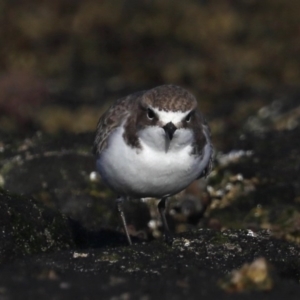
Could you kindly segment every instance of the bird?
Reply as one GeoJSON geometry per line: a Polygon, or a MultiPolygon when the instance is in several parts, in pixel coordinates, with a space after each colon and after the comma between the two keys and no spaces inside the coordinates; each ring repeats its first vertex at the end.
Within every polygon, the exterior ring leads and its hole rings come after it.
{"type": "Polygon", "coordinates": [[[173,237],[169,229],[165,213],[167,199],[183,190],[195,180],[208,175],[212,169],[213,151],[209,126],[197,107],[197,101],[194,95],[187,90],[179,86],[171,84],[156,86],[151,89],[137,92],[116,100],[112,105],[100,118],[97,125],[93,150],[96,157],[96,168],[102,179],[117,195],[116,201],[129,245],[133,245],[129,234],[123,208],[124,199],[133,198],[159,198],[158,207],[164,229],[164,238],[167,243],[172,243],[173,237]]]}

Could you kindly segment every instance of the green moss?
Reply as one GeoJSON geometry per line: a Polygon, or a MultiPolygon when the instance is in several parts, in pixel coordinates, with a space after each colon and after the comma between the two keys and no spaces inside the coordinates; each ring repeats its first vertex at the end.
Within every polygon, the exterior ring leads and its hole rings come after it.
{"type": "Polygon", "coordinates": [[[230,242],[230,238],[229,237],[225,235],[221,232],[216,231],[214,236],[209,240],[209,242],[215,245],[222,245],[226,243],[229,243],[230,242]]]}
{"type": "Polygon", "coordinates": [[[113,252],[104,252],[106,253],[102,253],[100,257],[98,259],[101,261],[116,262],[121,260],[122,258],[123,257],[118,254],[119,253],[113,252]]]}

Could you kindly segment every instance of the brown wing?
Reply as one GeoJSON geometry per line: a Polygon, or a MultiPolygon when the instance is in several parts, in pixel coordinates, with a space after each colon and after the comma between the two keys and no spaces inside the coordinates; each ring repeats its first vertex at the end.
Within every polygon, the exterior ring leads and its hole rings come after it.
{"type": "Polygon", "coordinates": [[[210,130],[210,129],[206,122],[203,125],[203,130],[208,138],[207,142],[209,143],[211,150],[210,158],[208,163],[207,165],[198,178],[204,177],[206,178],[210,173],[212,169],[213,165],[213,157],[214,151],[213,146],[210,140],[210,135],[211,137],[210,130]]]}
{"type": "Polygon", "coordinates": [[[94,142],[93,151],[95,155],[99,155],[103,151],[107,145],[107,141],[110,134],[117,128],[121,125],[130,114],[130,112],[138,98],[141,93],[136,93],[126,97],[118,99],[100,118],[97,125],[96,133],[94,142]]]}
{"type": "Polygon", "coordinates": [[[203,151],[206,144],[207,143],[209,144],[211,152],[209,161],[207,165],[198,177],[197,179],[208,176],[212,169],[213,161],[213,147],[210,138],[211,134],[210,133],[210,129],[206,121],[200,113],[198,113],[197,118],[197,125],[198,129],[202,127],[202,130],[195,130],[198,134],[195,135],[195,141],[193,153],[195,155],[203,156],[204,155],[203,151]]]}

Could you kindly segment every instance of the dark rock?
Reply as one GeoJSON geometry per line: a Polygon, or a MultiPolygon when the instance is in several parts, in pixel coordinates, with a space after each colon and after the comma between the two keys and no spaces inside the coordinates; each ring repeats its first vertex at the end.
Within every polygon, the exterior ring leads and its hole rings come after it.
{"type": "Polygon", "coordinates": [[[109,199],[103,199],[107,193],[107,189],[98,182],[96,184],[90,180],[90,173],[94,171],[95,167],[94,157],[91,152],[91,147],[93,138],[93,134],[83,134],[79,135],[71,134],[61,134],[54,137],[38,133],[28,138],[11,141],[4,138],[4,151],[1,153],[3,158],[0,164],[1,168],[0,173],[3,179],[3,187],[8,190],[14,193],[33,197],[38,201],[51,208],[58,210],[72,218],[81,222],[84,226],[94,230],[99,228],[99,224],[105,227],[109,222],[109,214],[101,219],[99,217],[99,212],[107,211],[107,205],[112,212],[114,207],[114,202],[109,199]]]}
{"type": "Polygon", "coordinates": [[[220,164],[216,166],[210,183],[214,192],[213,198],[214,204],[207,215],[209,220],[213,218],[214,224],[219,220],[219,228],[236,228],[269,229],[278,236],[299,243],[299,215],[300,207],[299,203],[300,191],[299,179],[300,173],[300,146],[299,141],[300,127],[289,130],[270,131],[259,134],[251,132],[245,132],[240,140],[236,142],[237,151],[225,156],[228,162],[223,158],[219,159],[220,164]]]}
{"type": "Polygon", "coordinates": [[[219,281],[232,270],[240,267],[246,262],[250,262],[258,257],[264,257],[273,267],[277,275],[278,280],[272,289],[267,292],[252,292],[235,294],[235,299],[281,299],[287,295],[291,299],[298,299],[300,288],[298,284],[300,265],[300,249],[293,244],[272,238],[267,231],[261,231],[254,235],[251,231],[243,230],[229,230],[222,233],[211,230],[200,230],[178,235],[171,247],[161,241],[135,244],[131,247],[127,246],[123,247],[96,249],[89,249],[78,251],[71,250],[49,254],[42,254],[31,258],[27,258],[4,267],[0,272],[1,292],[3,297],[17,299],[22,295],[23,299],[37,298],[50,299],[97,299],[101,298],[132,299],[142,298],[149,299],[187,299],[230,299],[234,296],[222,290],[219,286],[219,281]]]}
{"type": "Polygon", "coordinates": [[[5,263],[18,257],[26,256],[43,252],[57,251],[69,248],[74,246],[72,231],[67,217],[60,214],[36,202],[29,198],[10,194],[0,189],[0,264],[5,263]]]}

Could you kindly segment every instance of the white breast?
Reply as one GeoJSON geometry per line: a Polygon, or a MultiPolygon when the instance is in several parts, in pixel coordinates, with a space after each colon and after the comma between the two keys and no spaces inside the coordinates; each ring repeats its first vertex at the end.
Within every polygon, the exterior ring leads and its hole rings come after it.
{"type": "Polygon", "coordinates": [[[209,161],[211,149],[209,145],[205,146],[203,157],[197,157],[191,154],[191,143],[193,139],[193,134],[191,130],[185,129],[178,129],[175,133],[170,145],[168,152],[165,151],[165,138],[164,129],[157,127],[150,127],[144,130],[139,133],[142,149],[133,148],[127,145],[123,138],[123,127],[120,127],[113,132],[108,141],[108,147],[101,154],[97,162],[97,168],[103,179],[112,188],[121,195],[126,195],[136,197],[155,197],[159,198],[177,193],[185,188],[194,180],[198,177],[209,161]]]}

